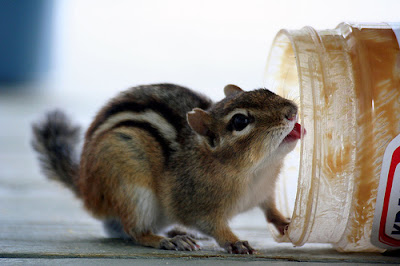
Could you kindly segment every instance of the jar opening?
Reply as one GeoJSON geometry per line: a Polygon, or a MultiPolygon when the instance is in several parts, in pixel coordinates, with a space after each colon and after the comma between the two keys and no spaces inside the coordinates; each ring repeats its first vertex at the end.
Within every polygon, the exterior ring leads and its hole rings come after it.
{"type": "MultiPolygon", "coordinates": [[[[265,72],[264,81],[265,87],[281,96],[293,101],[299,106],[299,123],[302,124],[302,108],[300,104],[300,90],[297,66],[296,63],[296,57],[293,49],[292,44],[285,31],[283,29],[276,37],[270,52],[265,72]]],[[[285,217],[292,218],[292,214],[294,209],[296,198],[300,164],[301,140],[299,142],[294,150],[287,155],[280,175],[277,181],[275,193],[276,203],[277,207],[285,217]]],[[[285,237],[280,236],[274,227],[270,226],[271,231],[275,239],[279,242],[288,241],[285,237]]]]}

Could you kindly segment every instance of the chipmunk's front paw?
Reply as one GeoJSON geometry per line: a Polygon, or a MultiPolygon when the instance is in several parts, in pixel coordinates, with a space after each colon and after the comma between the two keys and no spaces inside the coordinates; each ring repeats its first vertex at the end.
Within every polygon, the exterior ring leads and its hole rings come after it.
{"type": "Polygon", "coordinates": [[[234,243],[228,242],[224,245],[224,247],[227,251],[228,253],[233,254],[254,254],[256,253],[255,249],[254,249],[249,245],[248,241],[238,241],[234,243]]]}
{"type": "Polygon", "coordinates": [[[160,241],[160,248],[162,249],[171,250],[188,251],[192,251],[199,250],[200,246],[190,237],[186,235],[178,235],[172,238],[165,238],[160,241]]]}
{"type": "Polygon", "coordinates": [[[281,235],[284,235],[288,228],[290,224],[291,220],[290,218],[286,218],[286,220],[281,221],[277,222],[274,224],[277,229],[281,235]]]}

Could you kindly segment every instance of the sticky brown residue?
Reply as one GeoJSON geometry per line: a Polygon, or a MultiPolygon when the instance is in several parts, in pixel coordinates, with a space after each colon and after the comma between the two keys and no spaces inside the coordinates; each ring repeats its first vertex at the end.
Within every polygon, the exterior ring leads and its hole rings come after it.
{"type": "Polygon", "coordinates": [[[317,31],[308,27],[295,31],[285,31],[279,35],[273,51],[282,56],[280,60],[276,57],[271,69],[275,79],[282,87],[277,86],[279,92],[286,96],[294,90],[299,90],[301,121],[309,133],[302,141],[298,190],[291,224],[287,233],[288,238],[294,245],[301,245],[307,242],[317,242],[332,243],[340,251],[377,251],[370,241],[378,184],[380,176],[382,159],[387,144],[400,133],[400,58],[399,45],[393,32],[389,27],[371,28],[340,24],[335,30],[317,31]],[[295,78],[289,74],[299,74],[295,78]],[[291,84],[297,79],[299,84],[291,84]],[[295,65],[297,71],[292,71],[295,65]]]}

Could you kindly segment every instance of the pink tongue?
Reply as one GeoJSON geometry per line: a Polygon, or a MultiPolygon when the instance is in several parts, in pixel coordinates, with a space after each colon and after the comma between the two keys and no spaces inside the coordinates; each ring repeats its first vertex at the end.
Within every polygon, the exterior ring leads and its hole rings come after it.
{"type": "Polygon", "coordinates": [[[304,128],[303,129],[299,123],[296,123],[293,129],[288,135],[286,138],[295,139],[299,139],[304,135],[306,134],[306,130],[304,128]]]}

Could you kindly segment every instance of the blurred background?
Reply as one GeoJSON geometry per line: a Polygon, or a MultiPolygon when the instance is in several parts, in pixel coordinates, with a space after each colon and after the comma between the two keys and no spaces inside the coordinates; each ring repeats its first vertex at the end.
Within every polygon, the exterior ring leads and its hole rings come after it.
{"type": "MultiPolygon", "coordinates": [[[[35,157],[30,147],[31,123],[41,117],[43,112],[57,107],[63,109],[86,128],[97,111],[108,99],[120,91],[135,85],[162,82],[171,82],[190,87],[217,100],[223,97],[222,88],[230,82],[248,90],[263,86],[263,73],[270,46],[277,31],[282,28],[297,29],[308,25],[317,29],[332,28],[344,21],[359,22],[390,22],[399,21],[400,0],[360,0],[356,1],[340,0],[331,1],[311,0],[281,0],[277,1],[259,0],[238,1],[234,0],[172,1],[150,0],[0,0],[0,195],[16,193],[31,193],[34,188],[39,189],[47,184],[39,170],[35,157]]],[[[60,189],[54,186],[55,193],[60,189]]]]}

